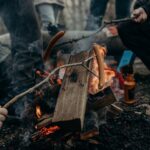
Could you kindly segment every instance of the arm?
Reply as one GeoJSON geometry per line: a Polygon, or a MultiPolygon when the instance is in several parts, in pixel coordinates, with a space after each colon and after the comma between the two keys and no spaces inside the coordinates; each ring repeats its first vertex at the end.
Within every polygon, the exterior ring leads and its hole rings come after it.
{"type": "Polygon", "coordinates": [[[0,108],[0,129],[2,127],[3,123],[5,120],[8,113],[8,111],[4,108],[0,108]]]}
{"type": "Polygon", "coordinates": [[[142,7],[145,11],[147,14],[149,18],[150,16],[150,1],[147,5],[143,5],[142,7]]]}
{"type": "Polygon", "coordinates": [[[141,0],[137,1],[134,8],[135,8],[135,9],[132,14],[132,18],[133,17],[135,22],[140,23],[147,21],[150,16],[150,0],[149,2],[141,1],[139,1],[141,0]]]}

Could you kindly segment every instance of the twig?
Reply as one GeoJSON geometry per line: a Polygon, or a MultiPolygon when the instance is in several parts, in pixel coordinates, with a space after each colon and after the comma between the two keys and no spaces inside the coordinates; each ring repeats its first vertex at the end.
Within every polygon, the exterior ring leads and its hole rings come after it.
{"type": "Polygon", "coordinates": [[[48,76],[42,81],[34,86],[23,92],[17,95],[9,101],[2,107],[7,108],[19,100],[19,99],[28,94],[31,93],[38,88],[49,81],[49,79],[51,76],[52,75],[56,72],[63,68],[71,67],[76,66],[84,66],[82,65],[89,61],[96,57],[97,56],[92,56],[86,59],[82,62],[75,63],[69,64],[64,65],[56,68],[50,72],[48,76]]]}
{"type": "Polygon", "coordinates": [[[104,23],[105,25],[109,25],[121,23],[126,22],[133,21],[134,18],[123,18],[121,19],[114,20],[108,21],[104,21],[104,23]]]}
{"type": "Polygon", "coordinates": [[[86,69],[92,74],[98,78],[100,77],[97,75],[86,66],[87,65],[82,64],[82,66],[86,69]]]}

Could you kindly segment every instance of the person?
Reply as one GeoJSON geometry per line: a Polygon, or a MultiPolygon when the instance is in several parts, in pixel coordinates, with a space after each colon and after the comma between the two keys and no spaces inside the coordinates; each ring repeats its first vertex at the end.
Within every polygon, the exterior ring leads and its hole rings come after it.
{"type": "Polygon", "coordinates": [[[133,18],[133,22],[132,20],[127,22],[121,23],[118,25],[117,30],[118,28],[118,33],[122,41],[125,46],[133,51],[143,62],[147,67],[149,70],[150,68],[150,29],[150,0],[137,0],[136,4],[135,2],[134,10],[131,17],[133,18]]]}
{"type": "MultiPolygon", "coordinates": [[[[11,39],[11,59],[8,65],[12,67],[11,68],[9,73],[11,77],[11,84],[10,82],[9,87],[7,90],[7,97],[4,97],[6,98],[0,100],[0,105],[2,106],[7,102],[13,97],[26,90],[36,84],[36,82],[34,72],[35,69],[43,69],[42,50],[42,45],[41,34],[39,24],[36,16],[35,9],[35,8],[32,1],[30,0],[16,0],[12,1],[6,0],[0,0],[0,15],[2,18],[10,35],[11,39]]],[[[14,105],[10,108],[9,113],[23,118],[23,115],[25,118],[29,114],[31,109],[30,109],[33,102],[33,96],[34,95],[30,94],[29,95],[25,97],[19,102],[14,105]],[[27,109],[29,113],[26,113],[26,116],[22,113],[27,109]]],[[[1,107],[2,112],[1,113],[5,110],[1,107]]],[[[4,71],[5,71],[9,68],[5,68],[4,71]]],[[[2,118],[1,121],[3,121],[2,118]]]]}
{"type": "Polygon", "coordinates": [[[3,123],[6,119],[6,117],[8,113],[7,109],[3,108],[0,108],[0,129],[2,127],[3,123]]]}
{"type": "Polygon", "coordinates": [[[54,25],[53,26],[58,24],[59,22],[59,17],[64,7],[64,1],[62,0],[34,0],[34,3],[37,11],[39,15],[41,21],[42,27],[43,30],[47,30],[47,28],[50,22],[52,24],[50,25],[54,25]]]}
{"type": "MultiPolygon", "coordinates": [[[[95,29],[99,27],[100,26],[101,26],[103,18],[104,17],[106,8],[109,1],[110,0],[91,0],[90,10],[91,16],[89,19],[91,18],[95,23],[95,26],[94,24],[92,25],[87,24],[87,26],[90,26],[86,28],[91,29],[95,29]]],[[[116,0],[115,2],[116,18],[117,19],[119,19],[124,18],[129,16],[130,12],[130,8],[131,0],[116,0]]],[[[89,21],[91,22],[90,19],[89,21]]]]}

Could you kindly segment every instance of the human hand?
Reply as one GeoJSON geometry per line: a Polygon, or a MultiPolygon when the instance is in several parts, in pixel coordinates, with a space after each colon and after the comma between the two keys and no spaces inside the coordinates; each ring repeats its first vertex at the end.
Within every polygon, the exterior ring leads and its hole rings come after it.
{"type": "Polygon", "coordinates": [[[7,109],[3,108],[0,108],[0,129],[2,127],[3,123],[5,120],[8,113],[7,109]]]}
{"type": "Polygon", "coordinates": [[[134,20],[134,21],[138,23],[142,23],[146,21],[148,18],[148,16],[144,9],[141,7],[139,8],[134,10],[131,16],[134,20]]]}

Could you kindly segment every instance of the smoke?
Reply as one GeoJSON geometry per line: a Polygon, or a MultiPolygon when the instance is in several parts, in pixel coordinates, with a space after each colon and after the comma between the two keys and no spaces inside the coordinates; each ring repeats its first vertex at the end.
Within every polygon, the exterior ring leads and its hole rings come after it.
{"type": "Polygon", "coordinates": [[[24,132],[25,133],[20,135],[20,139],[22,139],[20,143],[21,147],[27,147],[31,144],[31,140],[30,139],[33,131],[30,129],[28,129],[28,130],[24,132]]]}

